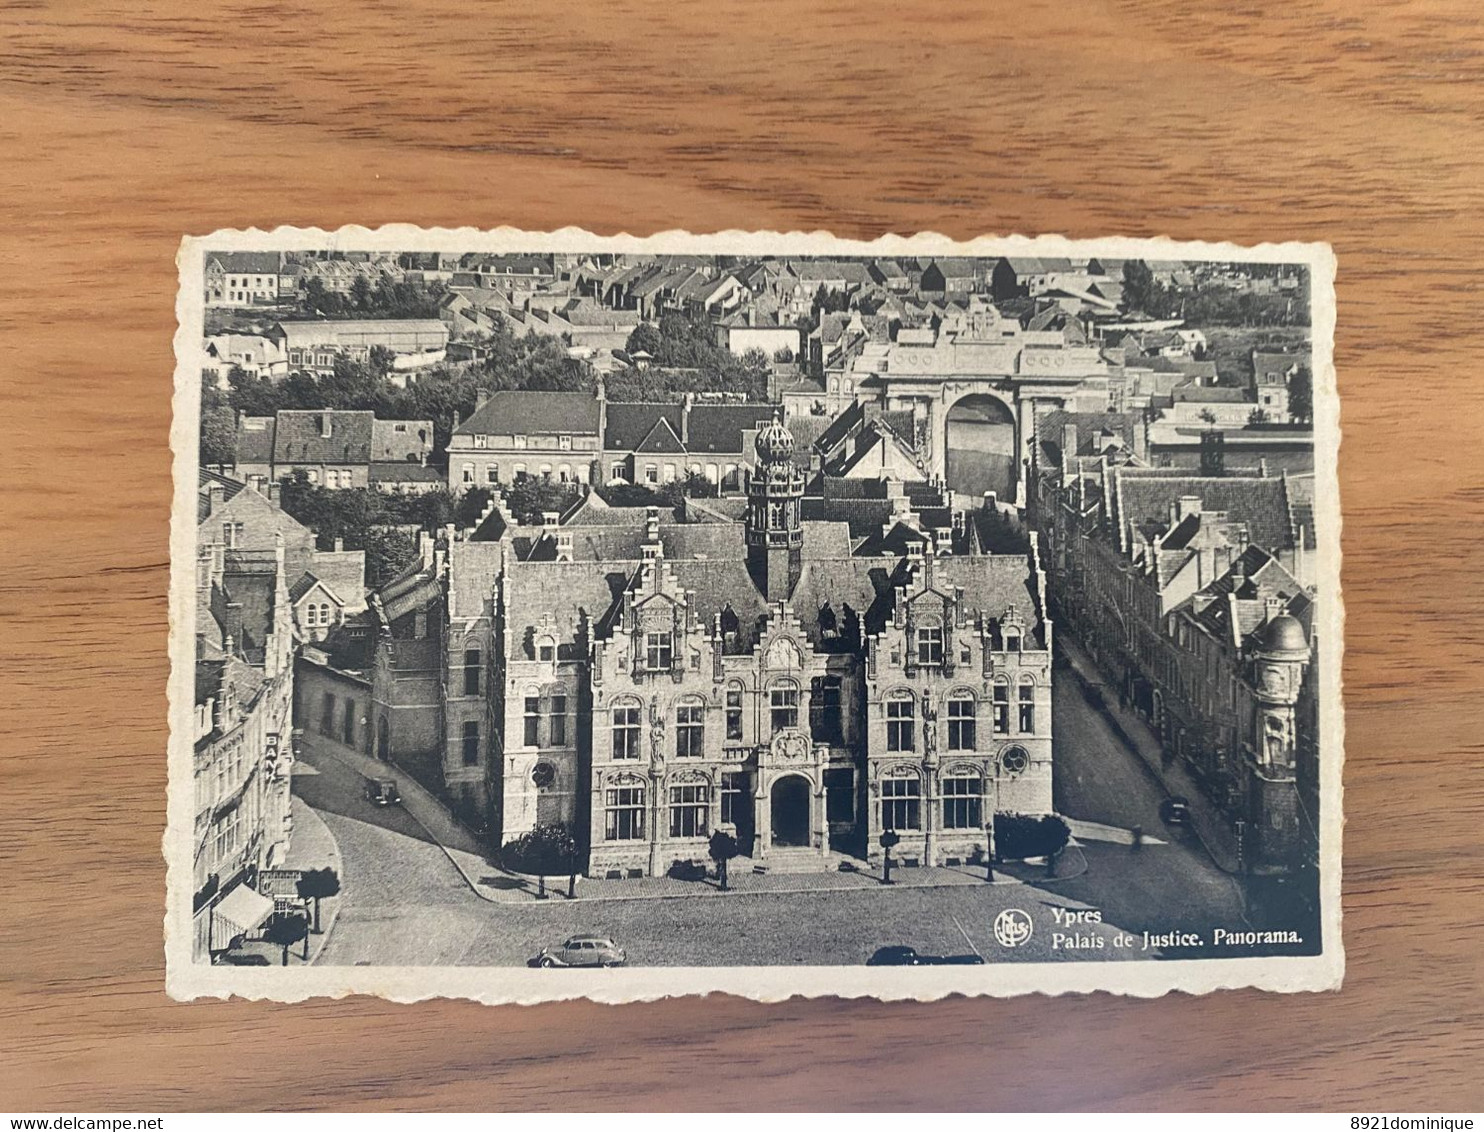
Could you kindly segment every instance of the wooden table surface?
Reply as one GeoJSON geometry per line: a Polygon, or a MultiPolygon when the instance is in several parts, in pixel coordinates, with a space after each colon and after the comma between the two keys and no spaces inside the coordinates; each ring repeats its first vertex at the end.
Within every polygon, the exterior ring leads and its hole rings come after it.
{"type": "Polygon", "coordinates": [[[0,4],[0,429],[11,453],[0,493],[0,892],[0,1108],[52,1111],[298,1108],[1323,1108],[1373,1111],[1484,1107],[1484,900],[1480,584],[1484,204],[1484,34],[1475,0],[1188,2],[853,4],[487,4],[417,0],[243,4],[21,0],[0,4]],[[1348,752],[1344,902],[1350,973],[1340,994],[1290,997],[1244,992],[1144,1001],[1099,996],[899,1005],[815,1000],[767,1006],[727,999],[495,1009],[457,1002],[171,1003],[162,992],[167,540],[175,253],[180,236],[223,227],[395,222],[453,226],[587,227],[597,231],[828,229],[853,237],[916,231],[1329,240],[1339,256],[1337,362],[1342,400],[1348,752]]]}

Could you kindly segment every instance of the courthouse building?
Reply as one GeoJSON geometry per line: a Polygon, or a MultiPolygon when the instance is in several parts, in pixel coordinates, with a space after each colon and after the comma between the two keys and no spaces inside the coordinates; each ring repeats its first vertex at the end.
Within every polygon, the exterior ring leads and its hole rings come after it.
{"type": "MultiPolygon", "coordinates": [[[[754,862],[778,869],[824,869],[842,855],[878,859],[883,829],[900,834],[899,857],[909,864],[948,864],[982,859],[996,813],[1044,814],[1051,810],[1051,631],[1033,539],[1002,553],[959,553],[929,532],[889,539],[852,531],[848,522],[805,519],[804,480],[789,431],[775,421],[759,431],[744,520],[680,524],[640,511],[638,521],[599,510],[593,523],[481,524],[480,537],[452,538],[432,563],[442,574],[440,613],[446,618],[442,776],[455,803],[483,814],[503,842],[544,823],[567,822],[587,845],[590,875],[654,875],[680,860],[704,860],[712,831],[731,831],[754,862]]],[[[907,535],[914,518],[907,512],[894,519],[907,535]]]]}

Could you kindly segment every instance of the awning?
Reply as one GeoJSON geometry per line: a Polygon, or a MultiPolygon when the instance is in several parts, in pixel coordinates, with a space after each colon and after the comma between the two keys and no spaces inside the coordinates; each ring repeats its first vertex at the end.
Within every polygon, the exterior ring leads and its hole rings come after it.
{"type": "Polygon", "coordinates": [[[274,902],[243,883],[230,891],[213,909],[213,913],[221,923],[222,932],[215,937],[224,942],[233,936],[249,932],[259,927],[274,911],[274,902]]]}

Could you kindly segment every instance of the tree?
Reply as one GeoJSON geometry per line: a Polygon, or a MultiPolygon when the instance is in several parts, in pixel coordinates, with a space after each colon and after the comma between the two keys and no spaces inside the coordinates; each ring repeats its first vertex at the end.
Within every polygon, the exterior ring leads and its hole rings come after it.
{"type": "Polygon", "coordinates": [[[638,324],[630,335],[626,343],[626,352],[631,355],[641,351],[650,354],[652,358],[659,353],[662,343],[660,332],[653,324],[646,322],[638,324]]]}
{"type": "Polygon", "coordinates": [[[711,859],[716,863],[721,891],[728,891],[728,862],[740,854],[740,848],[734,836],[719,829],[713,833],[709,841],[708,850],[711,859]]]}
{"type": "Polygon", "coordinates": [[[417,558],[418,552],[415,542],[406,532],[386,527],[377,527],[366,530],[360,537],[361,548],[365,553],[365,577],[368,587],[380,586],[397,577],[407,570],[417,558]]]}
{"type": "Polygon", "coordinates": [[[1300,365],[1289,383],[1289,414],[1295,421],[1311,422],[1313,415],[1313,397],[1312,374],[1309,365],[1300,365]]]}
{"type": "Polygon", "coordinates": [[[200,424],[199,461],[202,466],[231,467],[235,462],[236,421],[234,411],[227,405],[203,410],[200,424]]]}
{"type": "Polygon", "coordinates": [[[575,884],[580,848],[565,823],[558,822],[539,825],[505,845],[501,851],[501,858],[506,867],[518,872],[533,873],[538,876],[538,899],[547,899],[545,879],[548,874],[564,871],[568,877],[568,897],[575,898],[575,884]]]}
{"type": "Polygon", "coordinates": [[[1266,410],[1259,406],[1255,406],[1250,412],[1247,421],[1248,425],[1257,425],[1268,423],[1270,419],[1270,415],[1266,410]]]}
{"type": "Polygon", "coordinates": [[[1155,282],[1152,271],[1143,260],[1129,260],[1123,264],[1123,292],[1121,305],[1124,311],[1146,311],[1154,295],[1155,282]]]}
{"type": "Polygon", "coordinates": [[[506,492],[506,506],[514,519],[524,522],[539,522],[542,514],[550,511],[565,512],[575,500],[577,490],[575,485],[539,476],[528,476],[514,483],[506,492]]]}
{"type": "Polygon", "coordinates": [[[313,924],[312,931],[318,935],[321,930],[321,921],[320,912],[321,900],[338,894],[340,890],[340,883],[335,870],[327,868],[306,870],[298,881],[297,890],[300,898],[314,900],[313,924]]]}
{"type": "Polygon", "coordinates": [[[265,942],[282,947],[282,966],[288,966],[289,947],[301,941],[305,943],[304,960],[308,960],[308,920],[303,914],[296,912],[275,914],[269,921],[264,932],[265,942]]]}
{"type": "Polygon", "coordinates": [[[1204,422],[1213,425],[1217,423],[1217,418],[1215,414],[1210,408],[1200,410],[1199,418],[1204,422]]]}

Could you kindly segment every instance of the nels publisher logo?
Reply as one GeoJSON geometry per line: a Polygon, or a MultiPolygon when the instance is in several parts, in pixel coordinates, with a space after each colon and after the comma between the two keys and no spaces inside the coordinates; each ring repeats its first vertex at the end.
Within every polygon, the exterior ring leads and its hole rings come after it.
{"type": "Polygon", "coordinates": [[[1032,935],[1033,925],[1030,916],[1025,912],[1017,908],[1009,908],[1000,912],[994,921],[993,928],[994,935],[998,943],[1007,948],[1016,948],[1027,942],[1032,935]]]}

